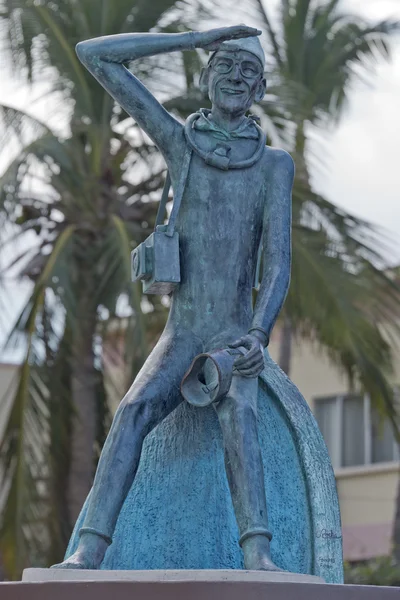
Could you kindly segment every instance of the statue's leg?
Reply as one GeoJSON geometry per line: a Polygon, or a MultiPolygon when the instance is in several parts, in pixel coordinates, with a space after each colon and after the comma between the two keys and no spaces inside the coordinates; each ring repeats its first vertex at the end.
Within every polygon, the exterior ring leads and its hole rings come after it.
{"type": "Polygon", "coordinates": [[[257,427],[257,410],[258,378],[246,378],[234,375],[229,394],[215,406],[223,434],[226,472],[240,535],[240,544],[243,548],[245,568],[251,570],[263,570],[276,571],[280,570],[272,561],[270,555],[270,543],[271,535],[268,528],[267,508],[264,481],[263,467],[257,427]]]}
{"type": "Polygon", "coordinates": [[[96,569],[100,567],[106,550],[111,541],[120,510],[132,484],[138,468],[143,442],[147,434],[171,412],[181,402],[180,386],[181,380],[195,355],[202,351],[202,342],[188,331],[176,334],[164,333],[148,358],[133,384],[117,409],[109,434],[103,448],[95,477],[77,550],[70,558],[55,567],[67,568],[96,569]]]}

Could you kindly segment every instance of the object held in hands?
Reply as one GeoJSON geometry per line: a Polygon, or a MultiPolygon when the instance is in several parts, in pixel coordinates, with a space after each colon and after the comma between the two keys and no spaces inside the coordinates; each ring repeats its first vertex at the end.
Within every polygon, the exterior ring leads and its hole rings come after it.
{"type": "Polygon", "coordinates": [[[203,353],[196,356],[181,382],[181,392],[184,398],[188,403],[198,407],[204,407],[221,400],[226,396],[230,388],[235,369],[234,364],[238,355],[245,355],[247,351],[244,347],[240,347],[235,349],[230,348],[217,350],[207,353],[203,353]]]}

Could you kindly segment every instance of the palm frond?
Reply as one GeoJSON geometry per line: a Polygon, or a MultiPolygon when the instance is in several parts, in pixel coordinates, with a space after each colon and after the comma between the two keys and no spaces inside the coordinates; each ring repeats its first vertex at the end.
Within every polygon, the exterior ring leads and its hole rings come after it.
{"type": "MultiPolygon", "coordinates": [[[[293,258],[291,286],[285,308],[300,336],[314,340],[328,355],[333,362],[346,372],[350,382],[355,383],[369,393],[376,406],[383,406],[395,425],[399,426],[393,400],[393,392],[389,380],[392,370],[391,345],[386,332],[388,325],[392,332],[396,332],[396,320],[400,298],[400,289],[389,276],[378,270],[374,270],[367,261],[360,260],[358,265],[351,260],[346,248],[334,243],[325,232],[297,226],[293,232],[293,258]]],[[[397,326],[397,337],[400,332],[397,326]]]]}
{"type": "Polygon", "coordinates": [[[0,133],[2,137],[3,149],[15,139],[19,145],[25,146],[29,139],[35,138],[50,131],[47,125],[27,112],[13,107],[4,103],[0,103],[0,133]]]}
{"type": "MultiPolygon", "coordinates": [[[[141,306],[141,294],[139,291],[139,283],[130,283],[128,290],[129,295],[135,314],[136,319],[135,326],[137,333],[137,339],[143,361],[147,355],[148,351],[145,335],[145,330],[141,306]]],[[[112,216],[113,223],[120,240],[120,244],[119,245],[122,251],[123,262],[127,280],[131,281],[131,268],[130,257],[131,245],[127,231],[121,219],[115,215],[112,216]]]]}
{"type": "Polygon", "coordinates": [[[45,541],[36,534],[32,540],[26,533],[26,523],[33,525],[37,517],[39,496],[37,484],[42,477],[41,467],[45,457],[40,455],[43,447],[43,439],[46,435],[46,429],[43,425],[45,421],[43,417],[43,395],[37,389],[36,403],[34,396],[30,397],[29,388],[34,385],[31,366],[34,351],[33,342],[36,320],[43,307],[44,292],[34,298],[27,320],[27,351],[21,371],[17,390],[0,445],[1,469],[1,488],[8,490],[6,503],[2,515],[0,530],[0,546],[4,564],[12,579],[16,579],[28,562],[29,553],[36,550],[31,546],[45,541]],[[33,457],[32,463],[28,463],[26,459],[30,453],[33,457]],[[32,487],[34,491],[32,499],[32,487]],[[27,501],[30,496],[31,502],[27,501]]]}
{"type": "Polygon", "coordinates": [[[284,49],[278,40],[277,32],[275,30],[273,26],[270,18],[264,5],[263,0],[255,0],[256,7],[258,8],[259,15],[263,26],[267,35],[269,41],[273,50],[273,55],[276,62],[278,68],[282,68],[284,61],[282,54],[284,51],[284,49]]]}

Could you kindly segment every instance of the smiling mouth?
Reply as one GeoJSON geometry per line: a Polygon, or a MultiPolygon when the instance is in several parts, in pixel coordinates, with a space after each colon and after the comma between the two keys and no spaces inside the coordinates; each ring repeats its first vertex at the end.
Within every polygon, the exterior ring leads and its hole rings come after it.
{"type": "Polygon", "coordinates": [[[244,90],[235,90],[227,88],[221,88],[221,91],[228,94],[233,95],[240,95],[244,93],[244,90]]]}

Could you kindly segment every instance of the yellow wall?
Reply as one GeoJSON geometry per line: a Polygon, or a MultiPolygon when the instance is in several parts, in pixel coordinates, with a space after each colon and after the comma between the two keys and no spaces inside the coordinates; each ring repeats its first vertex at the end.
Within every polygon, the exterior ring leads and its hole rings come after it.
{"type": "MultiPolygon", "coordinates": [[[[312,409],[314,397],[342,394],[348,392],[348,385],[345,376],[340,372],[338,368],[331,364],[326,356],[314,346],[307,342],[295,341],[293,345],[290,377],[299,389],[312,409]]],[[[272,337],[269,349],[272,358],[277,361],[279,354],[279,330],[272,337]]]]}
{"type": "Polygon", "coordinates": [[[353,525],[366,525],[378,523],[387,523],[393,521],[395,502],[400,472],[399,463],[386,463],[367,467],[343,469],[337,472],[337,483],[341,506],[342,526],[353,525]]]}
{"type": "MultiPolygon", "coordinates": [[[[295,340],[293,344],[291,368],[290,377],[299,389],[311,407],[313,409],[313,399],[324,396],[346,394],[349,390],[348,382],[345,374],[336,366],[332,364],[324,351],[307,341],[301,340],[295,340]]],[[[280,332],[279,327],[275,327],[272,335],[270,344],[268,349],[272,358],[278,362],[280,340],[280,332]]],[[[392,380],[394,384],[400,384],[400,353],[398,350],[393,361],[394,372],[392,376],[392,380]]]]}

